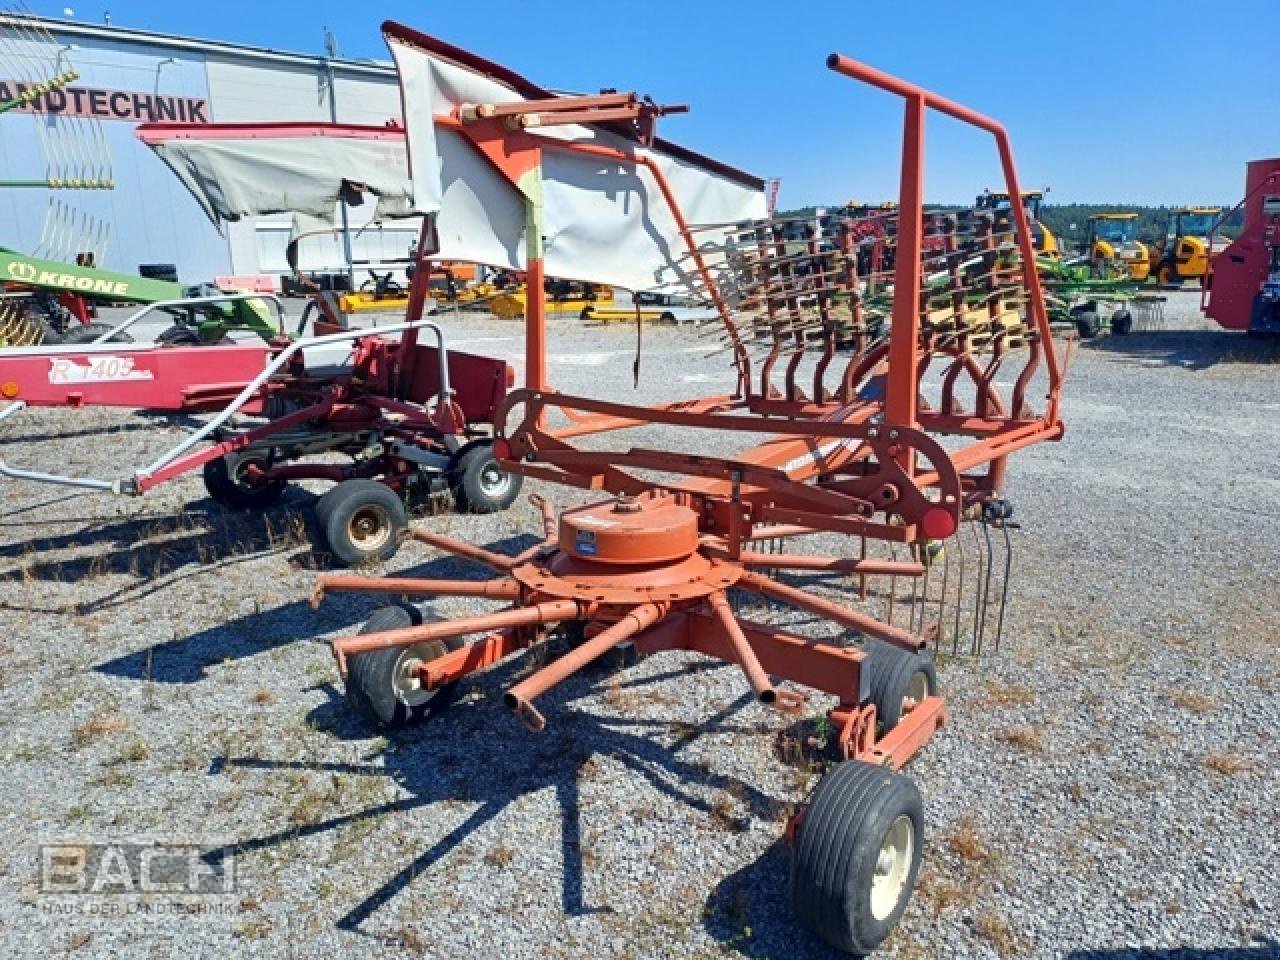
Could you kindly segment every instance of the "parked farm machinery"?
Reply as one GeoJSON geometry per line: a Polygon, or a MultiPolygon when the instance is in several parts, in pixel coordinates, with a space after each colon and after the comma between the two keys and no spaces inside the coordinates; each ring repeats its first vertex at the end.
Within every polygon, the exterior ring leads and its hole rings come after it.
{"type": "MultiPolygon", "coordinates": [[[[405,602],[376,611],[361,633],[332,642],[350,706],[374,724],[399,727],[438,712],[462,678],[500,661],[567,640],[570,652],[543,663],[504,693],[504,702],[532,732],[547,726],[538,697],[621,644],[643,655],[682,649],[738,666],[759,703],[793,715],[808,711],[812,694],[831,698],[831,749],[840,759],[787,829],[794,846],[790,897],[801,922],[840,950],[874,950],[903,913],[918,874],[923,836],[920,794],[899,772],[948,719],[928,647],[944,641],[944,627],[925,614],[928,588],[911,593],[909,625],[781,581],[783,571],[937,583],[938,542],[958,545],[963,524],[1007,534],[1013,510],[1002,496],[1008,455],[1063,434],[1059,405],[1061,379],[1025,207],[1013,206],[1017,250],[1002,248],[981,213],[927,221],[923,215],[923,136],[929,109],[993,134],[1010,196],[1021,196],[1008,136],[998,123],[930,92],[835,54],[827,66],[906,101],[898,212],[870,223],[851,216],[816,224],[804,251],[789,250],[784,226],[763,215],[707,220],[685,210],[729,183],[705,165],[696,181],[672,164],[652,130],[663,109],[630,94],[561,98],[486,60],[396,24],[383,27],[400,71],[418,202],[449,242],[423,256],[475,259],[526,271],[535,287],[554,257],[558,272],[627,287],[625,269],[684,284],[716,305],[721,345],[738,372],[734,393],[649,406],[555,392],[545,382],[545,306],[535,297],[527,313],[526,388],[509,392],[497,413],[499,458],[515,473],[609,496],[558,512],[542,501],[542,540],[514,557],[421,530],[418,539],[493,570],[491,581],[325,575],[317,580],[314,601],[339,591],[399,598],[471,597],[501,604],[495,612],[449,619],[405,602]],[[572,442],[648,427],[687,439],[690,451],[658,446],[581,447],[572,442]],[[893,251],[893,293],[872,291],[858,266],[871,243],[893,251]],[[650,252],[641,269],[611,259],[611,237],[624,235],[650,252]],[[805,628],[742,613],[742,603],[816,618],[805,628]],[[747,437],[751,445],[734,456],[714,455],[709,438],[747,437]],[[871,298],[886,314],[882,335],[870,327],[871,298]],[[801,553],[793,544],[815,536],[828,553],[801,553]],[[877,542],[904,551],[897,559],[870,555],[877,542]],[[836,357],[841,337],[856,343],[853,355],[836,357]],[[447,157],[449,178],[430,181],[447,157]],[[572,247],[575,230],[596,245],[572,247]],[[626,217],[643,209],[642,233],[626,217]],[[476,202],[501,218],[473,215],[476,202]],[[1045,406],[1033,410],[1033,383],[1045,406]],[[1012,387],[996,382],[1010,367],[1012,387]]],[[[976,649],[993,606],[1002,620],[1005,576],[993,586],[990,563],[966,584],[977,615],[964,637],[976,649]]]]}
{"type": "MultiPolygon", "coordinates": [[[[423,319],[425,276],[405,321],[374,330],[347,330],[334,323],[324,335],[292,341],[280,334],[269,344],[258,341],[207,346],[115,342],[145,310],[87,344],[12,348],[0,351],[0,396],[11,402],[0,413],[0,421],[11,421],[29,407],[114,406],[177,414],[215,414],[200,427],[147,465],[114,477],[76,477],[0,464],[0,476],[113,494],[140,495],[160,484],[199,469],[212,500],[231,509],[263,509],[279,499],[291,481],[314,479],[335,484],[317,501],[316,514],[326,544],[339,561],[352,565],[393,556],[407,527],[406,502],[449,487],[460,509],[482,512],[505,509],[516,497],[522,480],[501,470],[495,461],[489,424],[515,373],[505,362],[448,349],[441,328],[423,319]],[[347,462],[314,461],[321,454],[343,455],[347,462]],[[423,331],[434,337],[434,346],[417,342],[423,331]],[[233,426],[233,419],[253,418],[252,426],[233,426]]],[[[195,308],[249,299],[280,305],[273,296],[221,295],[145,308],[195,308]]]]}
{"type": "Polygon", "coordinates": [[[1250,162],[1247,167],[1245,196],[1238,206],[1221,217],[1209,233],[1209,248],[1214,250],[1214,238],[1221,223],[1243,205],[1245,212],[1241,233],[1230,245],[1213,255],[1202,293],[1202,310],[1222,327],[1231,330],[1243,330],[1254,336],[1280,334],[1280,157],[1250,162]]]}

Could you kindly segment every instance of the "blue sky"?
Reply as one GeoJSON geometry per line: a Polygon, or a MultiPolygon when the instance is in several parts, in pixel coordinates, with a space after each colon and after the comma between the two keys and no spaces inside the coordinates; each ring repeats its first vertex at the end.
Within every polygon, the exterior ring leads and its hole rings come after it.
{"type": "MultiPolygon", "coordinates": [[[[764,176],[781,176],[783,207],[853,199],[876,201],[896,195],[901,108],[892,99],[827,71],[823,60],[833,49],[927,86],[1002,120],[1010,128],[1024,186],[1051,186],[1050,202],[1233,203],[1243,190],[1245,160],[1280,155],[1280,0],[1162,0],[1140,3],[917,0],[854,0],[601,3],[597,1],[426,3],[311,0],[305,4],[248,2],[190,3],[126,0],[89,5],[69,0],[79,20],[99,21],[107,9],[117,25],[308,52],[320,51],[324,26],[334,30],[343,56],[385,58],[378,26],[394,18],[496,60],[547,86],[587,91],[607,86],[649,93],[661,102],[689,102],[693,113],[664,121],[663,134],[764,176]]],[[[965,202],[998,175],[989,139],[941,117],[930,120],[927,196],[937,202],[965,202]]],[[[34,12],[61,17],[65,3],[31,2],[34,12]]]]}

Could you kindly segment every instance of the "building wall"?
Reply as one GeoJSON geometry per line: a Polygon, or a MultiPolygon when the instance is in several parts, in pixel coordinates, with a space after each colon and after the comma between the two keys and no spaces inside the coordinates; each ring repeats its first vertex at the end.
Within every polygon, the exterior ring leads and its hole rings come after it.
{"type": "MultiPolygon", "coordinates": [[[[149,97],[183,97],[203,105],[211,122],[330,119],[324,63],[316,58],[261,53],[225,45],[48,21],[53,48],[0,24],[0,82],[29,79],[60,45],[66,61],[81,75],[73,86],[129,94],[114,101],[127,117],[100,108],[98,126],[110,157],[114,191],[52,191],[45,189],[0,189],[0,244],[33,253],[49,238],[44,222],[52,200],[75,210],[57,217],[62,237],[78,236],[91,217],[110,226],[103,267],[133,273],[143,263],[175,263],[184,282],[208,281],[220,275],[283,271],[283,246],[290,220],[287,216],[229,225],[221,236],[169,170],[133,135],[137,124],[145,119],[149,97]]],[[[91,123],[66,116],[14,111],[0,116],[0,179],[43,178],[49,155],[41,128],[79,126],[86,136],[96,137],[91,123]]],[[[336,88],[340,121],[380,124],[400,115],[398,88],[390,67],[339,65],[336,88]]],[[[311,269],[334,269],[342,266],[341,244],[333,237],[304,241],[303,265],[311,269]]],[[[402,247],[401,238],[414,236],[412,226],[399,231],[370,232],[356,241],[356,257],[402,247]]],[[[352,217],[357,227],[367,218],[357,208],[352,217]]],[[[94,105],[101,108],[112,101],[100,95],[94,105]]]]}

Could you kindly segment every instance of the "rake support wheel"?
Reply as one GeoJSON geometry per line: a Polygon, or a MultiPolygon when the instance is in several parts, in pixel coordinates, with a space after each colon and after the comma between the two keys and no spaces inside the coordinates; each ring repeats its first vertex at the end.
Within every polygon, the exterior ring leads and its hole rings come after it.
{"type": "MultiPolygon", "coordinates": [[[[430,641],[407,647],[399,646],[355,654],[348,659],[345,689],[347,701],[354,711],[373,726],[390,729],[399,729],[425,719],[444,708],[455,697],[457,685],[452,684],[429,691],[422,691],[413,670],[418,663],[435,659],[460,645],[460,641],[430,641]]],[[[427,619],[419,609],[408,604],[397,604],[376,610],[360,630],[362,635],[421,625],[427,619]]]]}
{"type": "Polygon", "coordinates": [[[877,719],[881,734],[887,733],[898,725],[909,706],[917,705],[937,691],[936,670],[931,656],[924,653],[913,654],[894,645],[880,640],[870,640],[867,650],[869,655],[864,663],[869,672],[868,683],[871,702],[875,703],[877,719]]]}
{"type": "Polygon", "coordinates": [[[839,764],[819,783],[797,832],[790,874],[790,901],[800,923],[834,948],[862,956],[871,952],[884,940],[907,906],[920,869],[923,834],[923,817],[920,793],[911,780],[888,769],[852,760],[839,764]]]}

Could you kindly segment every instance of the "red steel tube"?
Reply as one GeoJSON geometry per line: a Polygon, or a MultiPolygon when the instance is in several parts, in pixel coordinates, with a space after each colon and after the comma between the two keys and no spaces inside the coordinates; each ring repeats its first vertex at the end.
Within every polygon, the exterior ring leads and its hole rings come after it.
{"type": "Polygon", "coordinates": [[[328,592],[355,592],[433,596],[483,597],[502,600],[519,600],[522,588],[516,581],[508,579],[477,581],[431,579],[396,577],[377,578],[352,575],[322,575],[317,578],[311,599],[312,605],[316,606],[328,592]]]}
{"type": "Polygon", "coordinates": [[[384,648],[411,645],[420,642],[453,638],[480,632],[491,632],[509,628],[557,622],[578,618],[582,612],[576,600],[559,600],[487,614],[448,620],[368,634],[351,636],[334,641],[334,650],[345,657],[384,648]]]}
{"type": "Polygon", "coordinates": [[[743,574],[737,583],[737,587],[755,591],[831,620],[868,635],[882,639],[911,651],[921,649],[921,639],[916,635],[840,605],[778,583],[766,577],[748,572],[743,574]]]}
{"type": "Polygon", "coordinates": [[[777,692],[746,637],[723,593],[717,592],[708,596],[707,600],[729,641],[740,666],[761,703],[772,704],[777,701],[777,692]]]}
{"type": "Polygon", "coordinates": [[[665,612],[658,604],[646,604],[633,609],[621,620],[509,689],[504,696],[504,702],[511,709],[521,711],[528,703],[551,687],[567,678],[615,646],[652,625],[662,618],[665,612]]]}
{"type": "Polygon", "coordinates": [[[748,551],[742,553],[738,559],[746,567],[825,571],[864,575],[907,576],[922,576],[925,568],[920,562],[831,557],[816,555],[770,554],[748,551]]]}
{"type": "MultiPolygon", "coordinates": [[[[1030,295],[1029,302],[1035,325],[1046,346],[1053,343],[1026,212],[1007,131],[999,122],[953,101],[837,53],[833,53],[826,59],[827,66],[836,72],[906,98],[909,104],[913,101],[991,133],[995,138],[1018,235],[1018,241],[1023,263],[1024,282],[1030,295]]],[[[1045,354],[1049,377],[1049,404],[1045,418],[1052,423],[1058,421],[1059,391],[1062,378],[1058,357],[1054,349],[1046,349],[1045,354]]],[[[900,207],[900,215],[905,215],[905,208],[900,207]]]]}
{"type": "Polygon", "coordinates": [[[487,550],[459,540],[434,533],[418,527],[410,529],[409,537],[444,551],[485,565],[503,572],[508,572],[514,565],[513,558],[487,550]]]}

